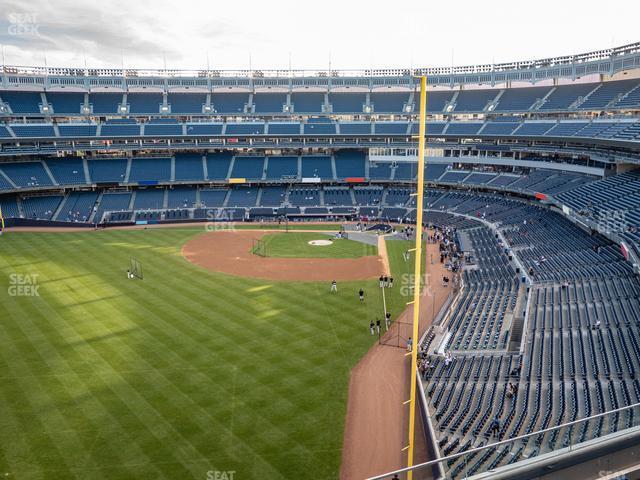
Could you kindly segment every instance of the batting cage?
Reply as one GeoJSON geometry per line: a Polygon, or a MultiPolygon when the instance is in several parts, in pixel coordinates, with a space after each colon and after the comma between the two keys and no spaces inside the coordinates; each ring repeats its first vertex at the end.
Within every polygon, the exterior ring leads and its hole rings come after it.
{"type": "Polygon", "coordinates": [[[130,272],[133,276],[134,277],[142,280],[143,278],[142,263],[138,260],[135,258],[131,257],[130,260],[130,272]]]}
{"type": "Polygon", "coordinates": [[[263,240],[257,239],[253,239],[252,253],[258,256],[265,257],[266,257],[266,242],[263,240]]]}

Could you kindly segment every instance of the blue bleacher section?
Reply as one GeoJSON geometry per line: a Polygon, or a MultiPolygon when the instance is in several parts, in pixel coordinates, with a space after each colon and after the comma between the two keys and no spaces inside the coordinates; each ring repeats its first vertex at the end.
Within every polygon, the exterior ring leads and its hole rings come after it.
{"type": "Polygon", "coordinates": [[[163,97],[162,93],[127,93],[127,102],[129,105],[129,113],[134,114],[158,114],[160,111],[160,106],[162,105],[163,97]]]}
{"type": "Polygon", "coordinates": [[[367,122],[341,122],[339,127],[341,135],[348,135],[352,134],[357,135],[371,135],[371,123],[367,122]]]}
{"type": "Polygon", "coordinates": [[[300,135],[300,124],[298,123],[272,122],[268,124],[268,135],[300,135]]]}
{"type": "Polygon", "coordinates": [[[321,113],[324,100],[325,94],[320,92],[308,92],[304,93],[300,92],[293,92],[291,95],[291,102],[293,106],[293,111],[296,113],[321,113]]]}
{"type": "MultiPolygon", "coordinates": [[[[233,178],[242,178],[254,180],[263,178],[264,170],[265,157],[259,156],[246,157],[240,156],[236,156],[233,165],[230,177],[233,178]]],[[[238,206],[237,204],[232,206],[238,206]]]]}
{"type": "Polygon", "coordinates": [[[214,111],[218,113],[233,114],[243,113],[246,105],[249,99],[249,93],[230,92],[228,93],[215,93],[211,95],[211,101],[214,111]]]}
{"type": "Polygon", "coordinates": [[[18,163],[6,163],[0,164],[0,169],[19,187],[35,188],[39,186],[47,186],[52,185],[51,180],[44,168],[41,162],[22,162],[18,163]]]}
{"type": "Polygon", "coordinates": [[[202,189],[200,192],[200,201],[204,206],[209,207],[222,207],[228,192],[226,188],[224,189],[202,189]]]}
{"type": "Polygon", "coordinates": [[[203,106],[206,102],[206,93],[167,93],[167,102],[171,108],[171,114],[201,114],[203,111],[203,106]]]}
{"type": "Polygon", "coordinates": [[[101,126],[101,136],[106,137],[106,136],[121,137],[140,136],[141,126],[138,124],[106,123],[101,126]]]}
{"type": "Polygon", "coordinates": [[[369,178],[373,180],[388,180],[391,178],[392,170],[392,163],[388,162],[379,162],[375,163],[371,162],[369,166],[369,178]]]}
{"type": "Polygon", "coordinates": [[[231,123],[227,124],[226,131],[225,133],[228,135],[260,135],[264,134],[265,124],[261,122],[247,122],[243,123],[231,123]]]}
{"type": "Polygon", "coordinates": [[[285,198],[286,194],[286,187],[282,186],[264,186],[262,190],[260,198],[260,205],[267,207],[277,207],[284,203],[285,198]]]}
{"type": "Polygon", "coordinates": [[[144,136],[178,136],[182,135],[182,124],[158,123],[147,123],[144,128],[144,136]]]}
{"type": "Polygon", "coordinates": [[[519,125],[519,123],[509,122],[488,122],[482,131],[482,135],[510,135],[519,125]]]}
{"type": "Polygon", "coordinates": [[[133,158],[131,165],[131,169],[129,178],[129,182],[150,182],[169,181],[171,177],[171,158],[133,158]]]}
{"type": "Polygon", "coordinates": [[[64,197],[57,195],[55,196],[43,196],[27,197],[22,199],[23,210],[26,218],[33,219],[50,220],[64,197]]]}
{"type": "Polygon", "coordinates": [[[309,135],[336,135],[336,125],[332,123],[307,123],[303,125],[304,130],[304,134],[309,135]]]}
{"type": "Polygon", "coordinates": [[[332,106],[333,113],[362,113],[364,104],[366,103],[366,93],[335,93],[333,92],[329,94],[329,102],[332,106]]]}
{"type": "Polygon", "coordinates": [[[40,109],[39,105],[43,103],[39,92],[21,91],[4,91],[4,90],[0,92],[0,97],[4,103],[8,103],[13,113],[36,114],[40,114],[40,109]]]}
{"type": "Polygon", "coordinates": [[[19,210],[18,208],[16,196],[12,195],[6,196],[0,196],[0,209],[2,212],[4,218],[20,218],[19,210]]]}
{"type": "Polygon", "coordinates": [[[581,98],[585,96],[595,88],[595,84],[586,84],[564,85],[555,87],[555,90],[549,95],[544,103],[540,108],[540,110],[561,110],[568,109],[573,104],[581,98]]]}
{"type": "Polygon", "coordinates": [[[240,187],[232,188],[229,193],[229,197],[227,201],[227,207],[252,207],[256,205],[259,189],[251,187],[242,186],[240,187]]]}
{"type": "Polygon", "coordinates": [[[70,222],[87,222],[90,218],[95,204],[98,198],[98,192],[70,192],[60,210],[60,212],[56,220],[70,222]]]}
{"type": "Polygon", "coordinates": [[[204,175],[202,155],[198,153],[175,153],[175,181],[204,180],[204,175]]]}
{"type": "Polygon", "coordinates": [[[476,135],[482,126],[482,123],[473,123],[469,122],[461,123],[457,123],[451,122],[446,130],[446,134],[453,135],[476,135]]]}
{"type": "Polygon", "coordinates": [[[526,87],[524,88],[520,88],[506,89],[500,98],[494,111],[515,111],[520,112],[529,110],[546,96],[551,91],[551,87],[526,87]]]}
{"type": "Polygon", "coordinates": [[[331,206],[335,205],[348,206],[352,206],[353,202],[350,191],[348,187],[325,187],[323,190],[324,197],[324,201],[325,205],[331,206]]]}
{"type": "Polygon", "coordinates": [[[370,101],[373,107],[373,112],[378,113],[394,113],[398,114],[403,112],[404,106],[409,102],[409,92],[379,92],[375,91],[370,94],[370,101]]]}
{"type": "Polygon", "coordinates": [[[186,126],[186,135],[222,135],[223,124],[221,123],[217,124],[199,123],[188,123],[186,126]]]}
{"type": "Polygon", "coordinates": [[[97,125],[93,124],[59,124],[58,128],[60,136],[75,137],[87,137],[96,136],[97,132],[97,125]]]}
{"type": "Polygon", "coordinates": [[[287,93],[256,93],[253,97],[254,113],[283,113],[283,107],[287,101],[287,93]]]}
{"type": "Polygon", "coordinates": [[[267,158],[267,162],[266,179],[298,178],[298,156],[272,156],[267,158]]]}
{"type": "Polygon", "coordinates": [[[406,135],[408,127],[408,123],[404,122],[376,122],[374,126],[376,135],[406,135]]]}
{"type": "Polygon", "coordinates": [[[127,165],[127,159],[103,159],[101,160],[89,160],[87,161],[91,183],[96,183],[107,182],[120,183],[125,181],[125,176],[127,165]]]}
{"type": "Polygon", "coordinates": [[[54,178],[58,184],[85,184],[86,182],[83,164],[82,160],[78,158],[47,158],[45,162],[54,178]]]}
{"type": "Polygon", "coordinates": [[[46,96],[48,103],[53,107],[53,112],[57,115],[63,114],[74,115],[80,115],[82,112],[82,107],[84,103],[84,93],[75,93],[47,92],[46,96]]]}
{"type": "Polygon", "coordinates": [[[338,179],[343,179],[351,177],[365,177],[365,154],[362,152],[341,150],[343,151],[337,151],[334,156],[335,160],[336,175],[338,179]]]}
{"type": "Polygon", "coordinates": [[[21,137],[48,137],[55,136],[55,132],[52,125],[46,124],[40,124],[42,125],[34,124],[14,124],[10,126],[16,136],[21,137]]]}
{"type": "Polygon", "coordinates": [[[531,122],[529,123],[523,123],[514,133],[514,135],[522,136],[531,135],[543,135],[547,131],[551,129],[555,124],[551,122],[531,122]]]}
{"type": "Polygon", "coordinates": [[[167,208],[193,208],[196,203],[196,198],[197,190],[192,187],[183,187],[177,186],[167,190],[167,208]]]}
{"type": "Polygon", "coordinates": [[[443,112],[444,109],[447,103],[451,101],[455,92],[453,91],[443,91],[436,90],[428,92],[427,111],[430,113],[443,112]]]}
{"type": "Polygon", "coordinates": [[[290,188],[289,193],[289,201],[291,205],[302,206],[313,206],[320,205],[320,191],[319,187],[307,186],[309,187],[300,186],[290,188]]]}
{"type": "Polygon", "coordinates": [[[310,178],[331,179],[334,177],[331,164],[331,156],[302,156],[302,169],[301,176],[304,178],[310,178]]]}
{"type": "Polygon", "coordinates": [[[578,108],[581,110],[592,109],[605,109],[609,103],[617,99],[638,85],[639,81],[637,80],[621,80],[623,81],[608,82],[602,83],[599,88],[593,91],[584,102],[580,104],[578,108]]]}
{"type": "Polygon", "coordinates": [[[123,93],[107,92],[102,93],[91,93],[89,96],[89,103],[92,105],[94,114],[116,114],[118,111],[118,106],[122,101],[123,97],[123,93]]]}
{"type": "Polygon", "coordinates": [[[492,89],[488,90],[460,90],[455,101],[455,105],[454,112],[476,112],[483,111],[490,101],[492,101],[497,95],[499,91],[492,89]]]}
{"type": "Polygon", "coordinates": [[[136,210],[141,209],[162,209],[164,202],[164,189],[141,189],[136,192],[133,208],[136,210]]]}
{"type": "Polygon", "coordinates": [[[216,153],[211,153],[207,154],[206,159],[208,179],[213,180],[224,180],[228,178],[229,169],[231,164],[232,156],[232,152],[220,152],[216,153]]]}
{"type": "Polygon", "coordinates": [[[128,210],[131,198],[131,193],[128,192],[124,193],[105,193],[102,197],[97,211],[94,218],[94,223],[102,223],[104,211],[121,211],[128,210]]]}

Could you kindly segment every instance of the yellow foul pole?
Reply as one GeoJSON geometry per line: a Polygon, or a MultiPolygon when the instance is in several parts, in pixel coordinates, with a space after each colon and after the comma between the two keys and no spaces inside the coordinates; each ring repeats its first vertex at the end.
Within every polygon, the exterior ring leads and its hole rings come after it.
{"type": "MultiPolygon", "coordinates": [[[[413,319],[413,326],[410,381],[411,389],[409,405],[410,409],[409,420],[409,437],[407,467],[413,466],[415,430],[416,398],[416,384],[417,358],[419,335],[419,326],[421,283],[422,245],[422,228],[423,216],[425,149],[426,119],[426,76],[421,76],[420,103],[420,117],[418,147],[418,168],[416,208],[417,215],[416,224],[414,280],[413,319]]],[[[409,470],[407,480],[412,480],[413,472],[409,470]]]]}

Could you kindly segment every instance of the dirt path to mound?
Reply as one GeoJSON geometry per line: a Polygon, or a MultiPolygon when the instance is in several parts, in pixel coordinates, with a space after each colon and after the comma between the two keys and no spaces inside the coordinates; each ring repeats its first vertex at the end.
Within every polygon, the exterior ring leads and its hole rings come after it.
{"type": "MultiPolygon", "coordinates": [[[[401,468],[406,467],[406,452],[401,451],[408,443],[408,429],[409,407],[403,404],[410,396],[410,356],[405,356],[406,351],[401,348],[375,344],[351,372],[340,480],[362,480],[368,477],[401,468]]],[[[421,300],[420,335],[428,328],[448,296],[450,288],[442,287],[440,280],[446,271],[441,263],[427,264],[427,287],[421,300]]],[[[428,460],[418,411],[416,411],[417,426],[414,464],[428,460]]],[[[428,245],[424,257],[429,261],[431,252],[434,258],[439,258],[437,245],[428,245]]],[[[398,319],[404,322],[412,322],[413,307],[408,307],[398,319]]],[[[430,471],[414,475],[414,479],[430,478],[430,471]]]]}
{"type": "Polygon", "coordinates": [[[251,253],[254,239],[258,239],[269,232],[237,230],[229,231],[208,232],[195,237],[183,246],[182,254],[190,262],[211,270],[228,274],[270,280],[301,281],[346,281],[378,278],[384,271],[384,260],[379,256],[368,256],[357,258],[281,258],[261,257],[251,253]]]}

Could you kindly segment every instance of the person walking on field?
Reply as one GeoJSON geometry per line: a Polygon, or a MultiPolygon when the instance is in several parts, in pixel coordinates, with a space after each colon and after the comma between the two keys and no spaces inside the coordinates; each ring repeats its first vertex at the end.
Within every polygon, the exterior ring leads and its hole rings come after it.
{"type": "Polygon", "coordinates": [[[409,337],[407,341],[407,351],[410,352],[412,351],[412,347],[413,341],[411,337],[409,337]]]}
{"type": "Polygon", "coordinates": [[[371,321],[369,327],[370,325],[370,334],[373,336],[375,333],[374,329],[375,325],[373,321],[371,321]]]}
{"type": "Polygon", "coordinates": [[[385,277],[381,276],[379,278],[379,287],[382,288],[384,287],[384,278],[385,277]]]}
{"type": "Polygon", "coordinates": [[[378,320],[376,320],[376,328],[378,335],[380,335],[381,327],[381,322],[378,318],[378,320]]]}
{"type": "Polygon", "coordinates": [[[393,277],[389,277],[389,288],[392,288],[393,286],[393,277]]]}
{"type": "Polygon", "coordinates": [[[365,290],[361,289],[359,291],[359,298],[360,302],[363,302],[364,300],[364,291],[365,290]]]}
{"type": "Polygon", "coordinates": [[[333,293],[337,293],[337,283],[334,279],[331,284],[331,287],[330,292],[333,293]]]}
{"type": "Polygon", "coordinates": [[[385,316],[386,331],[388,331],[391,323],[391,315],[388,311],[385,316]]]}

